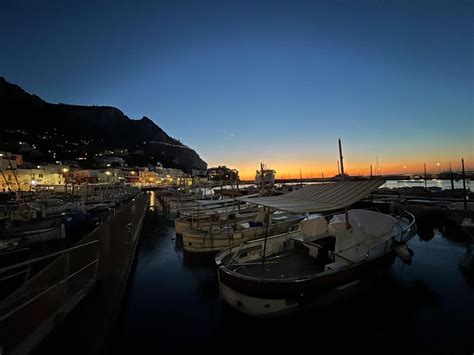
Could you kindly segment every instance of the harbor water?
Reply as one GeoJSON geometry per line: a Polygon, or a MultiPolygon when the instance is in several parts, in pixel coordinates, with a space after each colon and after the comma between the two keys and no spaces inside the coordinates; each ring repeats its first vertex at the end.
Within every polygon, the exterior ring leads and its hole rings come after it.
{"type": "Polygon", "coordinates": [[[410,244],[414,252],[413,264],[405,265],[398,259],[373,285],[354,296],[324,308],[284,317],[261,319],[244,316],[220,301],[213,255],[190,255],[183,252],[181,239],[176,237],[173,223],[166,221],[152,193],[151,203],[145,220],[141,239],[109,353],[113,354],[200,353],[212,354],[233,353],[264,353],[305,350],[314,353],[334,352],[352,354],[472,354],[474,350],[474,271],[472,259],[473,239],[462,230],[434,224],[422,227],[410,244]]]}

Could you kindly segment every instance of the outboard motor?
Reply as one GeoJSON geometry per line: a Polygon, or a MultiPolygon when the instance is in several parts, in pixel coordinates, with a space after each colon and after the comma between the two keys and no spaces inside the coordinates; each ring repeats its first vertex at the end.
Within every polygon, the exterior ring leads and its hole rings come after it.
{"type": "Polygon", "coordinates": [[[406,244],[402,244],[395,247],[394,248],[395,251],[400,259],[406,264],[411,265],[412,261],[412,256],[413,258],[414,253],[412,249],[408,248],[406,244]]]}

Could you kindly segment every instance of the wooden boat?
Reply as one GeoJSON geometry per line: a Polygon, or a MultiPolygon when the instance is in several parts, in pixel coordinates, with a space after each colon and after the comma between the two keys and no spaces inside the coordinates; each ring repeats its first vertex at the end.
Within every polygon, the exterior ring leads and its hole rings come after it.
{"type": "Polygon", "coordinates": [[[304,218],[302,214],[275,213],[270,216],[269,220],[268,229],[262,215],[256,217],[254,221],[249,221],[241,223],[229,220],[217,225],[210,225],[208,230],[187,229],[183,231],[183,247],[186,252],[207,252],[218,251],[227,247],[240,244],[242,242],[262,237],[267,233],[270,235],[287,232],[291,226],[296,224],[304,218]]]}
{"type": "Polygon", "coordinates": [[[396,217],[373,211],[356,209],[347,211],[347,207],[364,197],[380,185],[376,181],[356,182],[352,181],[328,185],[309,186],[276,198],[261,198],[255,200],[261,205],[293,211],[305,210],[320,213],[325,211],[345,209],[345,211],[327,216],[307,219],[299,223],[299,229],[292,231],[247,242],[226,249],[217,254],[216,260],[221,298],[235,309],[246,314],[259,316],[285,313],[328,304],[358,285],[362,281],[370,277],[384,266],[391,264],[397,254],[405,263],[410,263],[412,254],[406,245],[416,232],[416,226],[413,214],[406,217],[396,217]]]}
{"type": "Polygon", "coordinates": [[[176,234],[182,235],[185,230],[189,229],[208,230],[212,224],[217,225],[218,221],[227,222],[242,222],[252,220],[257,215],[258,209],[257,207],[243,207],[237,206],[238,208],[234,207],[226,211],[216,210],[205,211],[201,213],[197,213],[189,215],[185,215],[175,220],[175,226],[176,234]]]}
{"type": "Polygon", "coordinates": [[[22,221],[16,221],[13,223],[4,227],[4,229],[0,230],[0,240],[3,246],[17,245],[22,246],[43,242],[55,239],[64,239],[66,236],[64,223],[61,218],[50,218],[44,219],[22,221]]]}
{"type": "Polygon", "coordinates": [[[221,208],[226,206],[228,207],[241,203],[232,199],[203,199],[199,196],[195,194],[189,194],[191,195],[172,197],[165,197],[161,199],[164,209],[166,212],[167,219],[174,220],[179,217],[183,214],[187,214],[189,215],[200,210],[208,209],[209,210],[221,208]]]}
{"type": "Polygon", "coordinates": [[[373,211],[363,210],[349,210],[349,219],[352,229],[345,230],[345,213],[334,215],[328,224],[324,217],[302,221],[299,230],[253,241],[227,249],[218,254],[216,258],[221,296],[226,302],[239,311],[251,315],[264,315],[296,310],[305,306],[315,306],[326,303],[328,298],[337,297],[333,293],[343,292],[346,288],[356,284],[373,271],[392,262],[398,251],[404,257],[408,258],[410,253],[403,249],[416,230],[414,219],[399,219],[373,211]]]}

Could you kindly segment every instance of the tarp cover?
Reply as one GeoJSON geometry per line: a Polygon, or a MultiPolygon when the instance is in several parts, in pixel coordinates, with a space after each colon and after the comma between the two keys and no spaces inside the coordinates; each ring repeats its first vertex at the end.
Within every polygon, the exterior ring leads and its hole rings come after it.
{"type": "Polygon", "coordinates": [[[367,181],[345,181],[334,183],[319,184],[306,186],[300,189],[283,195],[277,196],[254,198],[246,198],[242,200],[247,202],[290,212],[312,212],[314,213],[338,210],[349,206],[368,196],[369,194],[386,182],[382,180],[369,180],[367,181]]]}

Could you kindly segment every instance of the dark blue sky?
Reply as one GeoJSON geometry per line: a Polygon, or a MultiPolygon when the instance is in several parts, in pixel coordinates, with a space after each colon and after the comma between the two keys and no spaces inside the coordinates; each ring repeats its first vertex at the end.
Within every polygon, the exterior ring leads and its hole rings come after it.
{"type": "Polygon", "coordinates": [[[425,160],[431,165],[440,160],[446,167],[448,162],[463,155],[472,162],[474,151],[473,85],[474,75],[474,1],[220,1],[18,1],[2,0],[0,4],[0,75],[51,102],[116,106],[131,118],[150,117],[170,134],[194,148],[211,164],[223,163],[237,167],[245,174],[257,168],[261,159],[277,169],[280,174],[299,171],[300,167],[307,171],[334,170],[337,157],[336,141],[339,136],[343,138],[349,168],[365,170],[377,154],[385,170],[395,171],[405,164],[417,169],[425,160]]]}

